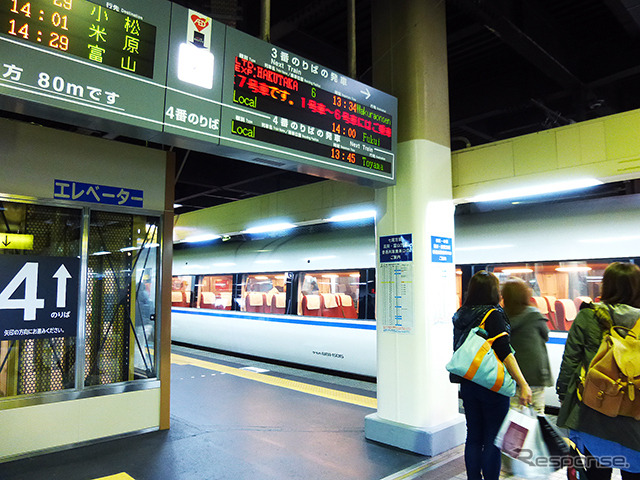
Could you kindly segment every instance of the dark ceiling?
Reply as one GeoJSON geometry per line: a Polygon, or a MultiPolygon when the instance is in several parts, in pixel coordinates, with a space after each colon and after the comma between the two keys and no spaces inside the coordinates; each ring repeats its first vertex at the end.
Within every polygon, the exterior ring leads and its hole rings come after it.
{"type": "MultiPolygon", "coordinates": [[[[446,0],[447,17],[451,144],[453,150],[482,144],[629,110],[640,108],[640,0],[446,0]]],[[[177,157],[175,194],[178,214],[322,180],[301,174],[191,151],[175,148],[177,157]]],[[[347,0],[271,0],[271,43],[347,75],[347,0]]],[[[260,0],[178,0],[177,2],[256,37],[260,35],[260,0]]],[[[356,0],[357,79],[371,85],[371,0],[356,0]]]]}
{"type": "MultiPolygon", "coordinates": [[[[452,150],[456,150],[638,108],[640,104],[640,0],[447,0],[448,62],[452,150]]],[[[316,181],[313,177],[225,159],[214,158],[191,152],[185,163],[178,156],[178,168],[182,166],[176,187],[176,201],[184,205],[176,213],[316,181]],[[210,169],[208,175],[202,175],[202,162],[210,169]]],[[[310,59],[342,73],[347,73],[347,0],[319,0],[311,2],[291,0],[271,0],[271,43],[310,59]]],[[[178,2],[255,36],[259,36],[260,4],[259,0],[183,0],[178,2]]],[[[371,0],[356,0],[357,79],[371,85],[371,0]]]]}

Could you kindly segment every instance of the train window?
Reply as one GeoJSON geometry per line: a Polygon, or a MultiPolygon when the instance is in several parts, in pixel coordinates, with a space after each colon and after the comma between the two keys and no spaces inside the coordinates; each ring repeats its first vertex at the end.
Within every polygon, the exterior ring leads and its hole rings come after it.
{"type": "Polygon", "coordinates": [[[200,308],[224,310],[232,310],[232,295],[233,275],[208,275],[202,277],[197,285],[198,289],[197,307],[200,308]]]}
{"type": "Polygon", "coordinates": [[[194,284],[192,276],[174,276],[172,279],[172,293],[171,295],[172,307],[188,307],[192,305],[193,290],[194,284]]]}
{"type": "Polygon", "coordinates": [[[301,274],[299,278],[298,297],[298,314],[308,316],[318,316],[344,318],[358,318],[358,313],[360,293],[360,271],[346,271],[336,272],[326,271],[324,272],[309,272],[301,274]]]}
{"type": "Polygon", "coordinates": [[[251,274],[246,274],[242,276],[241,289],[241,297],[236,299],[241,311],[261,313],[277,313],[284,314],[286,311],[287,273],[283,272],[277,273],[251,274]]]}
{"type": "Polygon", "coordinates": [[[511,277],[521,278],[531,286],[533,293],[531,303],[535,306],[547,317],[549,326],[551,330],[568,331],[583,303],[588,303],[599,299],[603,273],[610,261],[587,260],[587,261],[547,262],[500,265],[495,265],[489,268],[496,274],[502,283],[511,277]]]}

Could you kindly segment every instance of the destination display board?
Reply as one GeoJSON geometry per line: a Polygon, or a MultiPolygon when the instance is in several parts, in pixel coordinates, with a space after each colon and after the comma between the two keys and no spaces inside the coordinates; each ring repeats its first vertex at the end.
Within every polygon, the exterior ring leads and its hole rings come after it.
{"type": "MultiPolygon", "coordinates": [[[[168,50],[168,39],[171,3],[154,1],[119,0],[117,5],[99,0],[0,0],[0,94],[27,101],[39,106],[53,107],[84,116],[81,121],[78,117],[40,108],[37,112],[61,121],[94,126],[87,118],[95,119],[96,125],[109,120],[157,131],[162,131],[168,50]]],[[[0,107],[24,111],[14,103],[0,97],[0,107]]]]}
{"type": "Polygon", "coordinates": [[[341,180],[366,180],[365,184],[379,186],[395,183],[395,155],[397,140],[397,99],[299,56],[220,23],[196,11],[162,0],[13,0],[0,0],[0,109],[85,127],[93,130],[163,143],[341,180]]]}
{"type": "Polygon", "coordinates": [[[226,40],[221,131],[221,144],[276,158],[288,159],[300,163],[352,174],[363,175],[392,184],[395,178],[394,160],[397,138],[397,99],[311,61],[229,28],[226,40]]]}

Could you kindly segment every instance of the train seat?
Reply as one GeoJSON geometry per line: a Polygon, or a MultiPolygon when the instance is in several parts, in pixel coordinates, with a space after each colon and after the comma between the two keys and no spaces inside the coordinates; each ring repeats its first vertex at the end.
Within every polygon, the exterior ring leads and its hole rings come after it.
{"type": "Polygon", "coordinates": [[[216,309],[225,310],[231,310],[232,302],[232,296],[231,292],[220,292],[219,297],[216,301],[216,309]]]}
{"type": "Polygon", "coordinates": [[[352,297],[346,294],[338,294],[338,296],[343,313],[344,317],[354,319],[358,318],[357,312],[353,303],[352,297]]]}
{"type": "Polygon", "coordinates": [[[302,300],[302,311],[304,316],[321,316],[321,299],[320,295],[312,294],[307,295],[303,295],[302,300]]]}
{"type": "Polygon", "coordinates": [[[187,304],[185,300],[184,292],[178,291],[172,291],[171,299],[173,308],[174,307],[183,307],[187,306],[187,304]]]}
{"type": "Polygon", "coordinates": [[[555,327],[550,318],[548,307],[546,300],[542,297],[538,296],[532,296],[530,300],[531,305],[537,308],[544,317],[547,318],[547,325],[550,330],[554,330],[555,327]]]}
{"type": "Polygon", "coordinates": [[[264,313],[264,311],[266,300],[266,295],[261,292],[249,292],[246,298],[246,311],[249,312],[264,313]]]}
{"type": "Polygon", "coordinates": [[[337,299],[336,294],[329,293],[327,294],[320,294],[322,300],[321,305],[321,312],[323,317],[343,317],[342,309],[341,309],[337,299]]]}
{"type": "Polygon", "coordinates": [[[580,311],[580,307],[581,307],[583,303],[589,304],[593,301],[591,297],[585,296],[579,296],[574,299],[575,306],[577,311],[580,311]]]}
{"type": "Polygon", "coordinates": [[[574,301],[569,299],[559,299],[555,301],[556,319],[559,328],[566,331],[570,329],[571,325],[577,314],[577,312],[574,301]]]}
{"type": "Polygon", "coordinates": [[[211,309],[215,308],[216,300],[216,294],[213,292],[201,292],[200,295],[200,308],[211,309]]]}
{"type": "Polygon", "coordinates": [[[554,326],[553,330],[554,329],[561,329],[563,328],[562,324],[557,321],[556,310],[555,303],[557,299],[555,296],[543,296],[547,305],[548,313],[548,318],[554,326]]]}
{"type": "Polygon", "coordinates": [[[280,314],[284,314],[286,311],[286,293],[283,292],[272,295],[271,300],[270,309],[271,313],[280,314]]]}

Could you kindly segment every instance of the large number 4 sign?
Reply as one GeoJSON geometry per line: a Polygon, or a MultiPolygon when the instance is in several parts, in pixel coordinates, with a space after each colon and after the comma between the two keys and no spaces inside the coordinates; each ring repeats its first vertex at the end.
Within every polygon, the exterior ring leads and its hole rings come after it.
{"type": "Polygon", "coordinates": [[[77,316],[79,259],[74,257],[36,257],[1,255],[0,260],[0,334],[1,340],[69,336],[75,336],[77,331],[77,316]]]}

